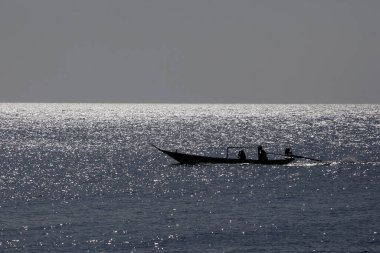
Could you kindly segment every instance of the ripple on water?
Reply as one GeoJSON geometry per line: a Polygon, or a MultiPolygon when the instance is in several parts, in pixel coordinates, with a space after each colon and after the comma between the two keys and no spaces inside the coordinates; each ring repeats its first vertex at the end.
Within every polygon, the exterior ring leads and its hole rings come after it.
{"type": "MultiPolygon", "coordinates": [[[[304,252],[313,251],[379,251],[378,217],[379,187],[379,105],[218,105],[32,104],[0,104],[0,135],[2,142],[0,149],[0,211],[1,215],[0,234],[0,249],[54,252],[102,251],[106,252],[145,251],[275,251],[304,252]],[[302,160],[286,166],[218,165],[179,166],[150,146],[150,142],[168,149],[217,156],[226,156],[225,146],[253,145],[263,144],[267,150],[278,153],[288,146],[293,148],[294,153],[328,161],[320,163],[302,160]]],[[[246,151],[248,157],[256,157],[256,149],[246,151]]]]}

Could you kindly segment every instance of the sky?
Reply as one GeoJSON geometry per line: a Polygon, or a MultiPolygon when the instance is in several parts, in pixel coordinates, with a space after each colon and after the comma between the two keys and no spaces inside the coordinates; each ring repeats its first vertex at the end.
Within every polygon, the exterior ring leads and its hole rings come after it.
{"type": "Polygon", "coordinates": [[[376,0],[156,0],[13,0],[0,0],[0,102],[96,102],[119,103],[380,103],[380,1],[376,0]]]}

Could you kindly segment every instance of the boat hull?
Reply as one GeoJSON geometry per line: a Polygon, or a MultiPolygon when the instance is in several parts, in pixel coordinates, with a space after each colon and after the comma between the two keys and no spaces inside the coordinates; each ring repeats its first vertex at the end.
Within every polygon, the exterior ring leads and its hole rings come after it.
{"type": "Polygon", "coordinates": [[[156,147],[158,149],[165,154],[182,164],[188,164],[192,165],[201,163],[222,164],[245,164],[243,163],[251,164],[274,165],[284,165],[294,161],[294,158],[290,158],[273,160],[268,160],[262,161],[264,160],[244,159],[224,158],[218,157],[214,157],[195,155],[176,152],[161,149],[156,147]]]}

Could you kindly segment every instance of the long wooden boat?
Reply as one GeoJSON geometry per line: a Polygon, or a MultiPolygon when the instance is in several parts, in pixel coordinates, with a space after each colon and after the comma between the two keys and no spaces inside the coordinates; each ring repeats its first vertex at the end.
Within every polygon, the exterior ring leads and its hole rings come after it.
{"type": "Polygon", "coordinates": [[[176,152],[161,149],[153,145],[151,145],[170,157],[177,161],[181,164],[188,164],[192,165],[201,163],[222,164],[241,164],[245,163],[252,164],[275,165],[284,165],[296,160],[292,157],[288,157],[284,159],[266,160],[243,159],[235,158],[229,158],[215,157],[196,155],[176,152]]]}

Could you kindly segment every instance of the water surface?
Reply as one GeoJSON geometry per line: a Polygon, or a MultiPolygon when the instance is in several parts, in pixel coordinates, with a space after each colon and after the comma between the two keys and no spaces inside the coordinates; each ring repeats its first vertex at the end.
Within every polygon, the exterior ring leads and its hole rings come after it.
{"type": "MultiPolygon", "coordinates": [[[[0,251],[7,252],[263,252],[380,252],[380,134],[380,105],[213,105],[101,104],[0,104],[0,251]],[[225,157],[227,146],[263,146],[269,152],[282,153],[285,147],[292,147],[294,153],[327,161],[323,163],[301,160],[285,166],[245,165],[217,165],[177,166],[175,162],[150,146],[150,142],[167,149],[225,157]]],[[[256,150],[245,150],[248,157],[256,158],[256,150]]]]}

